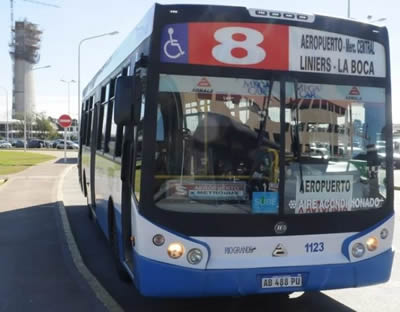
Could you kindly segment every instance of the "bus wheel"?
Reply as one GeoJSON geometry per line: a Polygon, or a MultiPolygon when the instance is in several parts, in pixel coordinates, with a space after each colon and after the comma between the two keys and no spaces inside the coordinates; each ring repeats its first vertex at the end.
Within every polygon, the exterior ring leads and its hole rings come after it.
{"type": "MultiPolygon", "coordinates": [[[[120,253],[118,236],[117,231],[116,222],[114,212],[111,212],[111,218],[109,226],[109,233],[110,243],[113,255],[115,266],[118,276],[121,281],[126,282],[126,283],[131,282],[131,278],[130,276],[122,264],[120,258],[120,253]]],[[[109,209],[113,209],[111,206],[109,209]]]]}

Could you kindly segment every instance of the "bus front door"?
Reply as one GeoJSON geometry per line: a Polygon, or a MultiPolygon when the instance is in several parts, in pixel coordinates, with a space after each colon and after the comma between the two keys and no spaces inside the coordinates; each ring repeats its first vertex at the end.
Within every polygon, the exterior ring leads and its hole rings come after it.
{"type": "Polygon", "coordinates": [[[121,178],[122,182],[121,203],[121,212],[122,234],[122,244],[124,260],[133,274],[134,261],[133,260],[133,251],[134,241],[132,238],[132,200],[131,202],[133,187],[134,168],[133,164],[134,152],[134,126],[130,125],[125,126],[122,149],[121,166],[121,178]]]}

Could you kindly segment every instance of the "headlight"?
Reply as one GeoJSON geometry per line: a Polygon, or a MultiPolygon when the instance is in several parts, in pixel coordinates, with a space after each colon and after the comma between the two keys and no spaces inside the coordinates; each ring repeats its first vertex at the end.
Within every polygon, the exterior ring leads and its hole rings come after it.
{"type": "Polygon", "coordinates": [[[365,252],[365,248],[363,244],[359,243],[357,243],[353,245],[352,250],[352,254],[355,258],[359,258],[363,256],[365,252]]]}
{"type": "Polygon", "coordinates": [[[180,243],[172,243],[168,246],[167,251],[169,256],[174,259],[178,259],[179,258],[183,255],[184,251],[184,246],[180,243]]]}
{"type": "Polygon", "coordinates": [[[376,237],[371,237],[367,239],[366,244],[367,248],[369,251],[373,251],[377,249],[379,244],[379,243],[376,237]]]}
{"type": "Polygon", "coordinates": [[[189,263],[195,265],[201,262],[203,256],[201,250],[197,248],[194,248],[189,251],[187,255],[187,259],[189,263]]]}

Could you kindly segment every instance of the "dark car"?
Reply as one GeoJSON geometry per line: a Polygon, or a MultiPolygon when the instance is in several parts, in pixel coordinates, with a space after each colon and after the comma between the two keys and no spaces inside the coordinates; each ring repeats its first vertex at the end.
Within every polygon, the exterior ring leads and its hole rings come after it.
{"type": "Polygon", "coordinates": [[[28,141],[28,146],[26,147],[31,148],[41,148],[45,146],[45,144],[43,140],[33,139],[28,141]]]}
{"type": "Polygon", "coordinates": [[[24,141],[22,140],[15,140],[12,142],[12,146],[15,147],[19,148],[24,147],[24,141]]]}

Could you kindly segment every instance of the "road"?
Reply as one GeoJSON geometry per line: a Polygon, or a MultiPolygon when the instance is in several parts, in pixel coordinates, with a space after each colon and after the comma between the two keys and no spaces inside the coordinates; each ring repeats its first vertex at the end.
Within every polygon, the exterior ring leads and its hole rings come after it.
{"type": "MultiPolygon", "coordinates": [[[[88,268],[108,292],[118,303],[123,311],[175,311],[189,311],[193,312],[200,311],[262,311],[331,312],[348,312],[352,311],[369,312],[383,311],[388,312],[398,312],[400,308],[400,261],[398,253],[395,257],[391,280],[386,284],[355,289],[337,290],[307,293],[306,294],[298,293],[292,294],[289,300],[281,300],[275,296],[254,296],[242,298],[227,298],[179,299],[172,299],[166,300],[142,298],[132,284],[123,283],[118,278],[113,266],[113,261],[110,250],[102,233],[96,225],[87,218],[87,212],[84,205],[85,200],[77,194],[79,187],[77,183],[76,169],[69,171],[65,179],[64,193],[66,197],[65,206],[69,220],[83,259],[88,268]]],[[[396,210],[400,210],[400,190],[395,194],[396,210]]],[[[394,244],[396,250],[400,250],[400,239],[396,234],[400,231],[396,230],[394,244]]],[[[396,171],[396,181],[400,181],[400,171],[396,171]]],[[[400,224],[399,215],[396,215],[396,225],[400,224]]]]}
{"type": "MultiPolygon", "coordinates": [[[[58,158],[29,168],[21,172],[9,176],[9,180],[0,187],[0,312],[15,312],[19,311],[36,312],[62,312],[77,311],[105,312],[105,307],[93,294],[86,281],[81,277],[70,256],[59,213],[58,188],[63,173],[77,158],[70,158],[66,164],[62,159],[58,158]]],[[[56,157],[60,157],[62,153],[53,152],[56,157]]]]}

